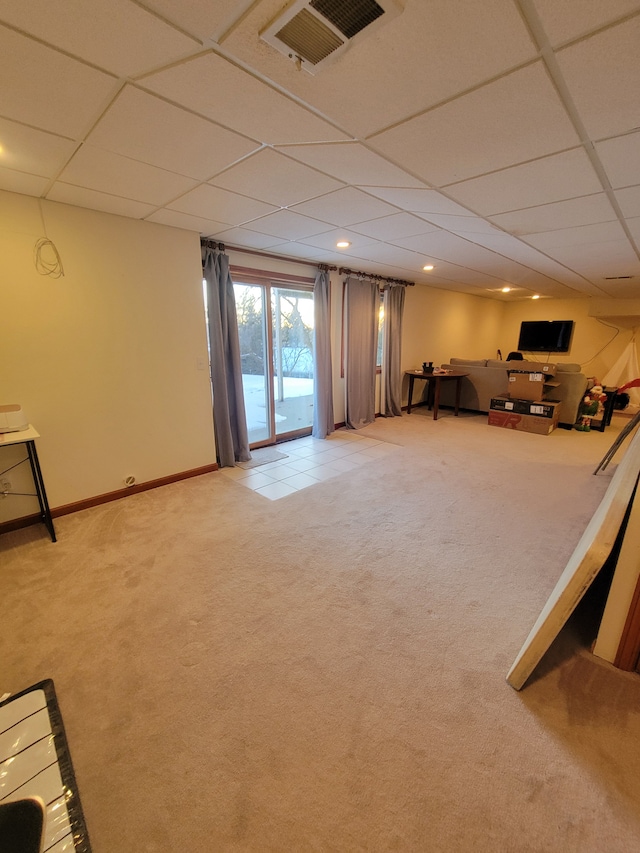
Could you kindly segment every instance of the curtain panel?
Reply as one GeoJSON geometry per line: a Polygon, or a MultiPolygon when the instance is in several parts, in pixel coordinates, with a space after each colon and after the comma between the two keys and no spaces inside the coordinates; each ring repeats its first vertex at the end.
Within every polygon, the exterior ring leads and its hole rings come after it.
{"type": "Polygon", "coordinates": [[[318,270],[316,277],[314,289],[314,406],[312,436],[323,439],[334,431],[335,427],[333,404],[332,370],[330,324],[330,275],[328,270],[318,270]]]}
{"type": "Polygon", "coordinates": [[[203,275],[206,285],[209,343],[213,400],[213,414],[218,462],[221,467],[235,466],[236,462],[243,462],[251,459],[244,401],[240,352],[234,291],[229,268],[229,258],[224,252],[206,246],[202,248],[203,275]]]}
{"type": "Polygon", "coordinates": [[[384,324],[383,343],[381,407],[381,414],[387,417],[402,416],[402,390],[401,352],[402,336],[402,324],[406,289],[404,285],[391,285],[385,288],[384,297],[384,324]]]}
{"type": "Polygon", "coordinates": [[[379,298],[378,284],[373,281],[350,277],[346,278],[345,299],[346,321],[346,357],[345,362],[346,426],[353,429],[359,429],[373,422],[375,418],[375,393],[379,298]]]}

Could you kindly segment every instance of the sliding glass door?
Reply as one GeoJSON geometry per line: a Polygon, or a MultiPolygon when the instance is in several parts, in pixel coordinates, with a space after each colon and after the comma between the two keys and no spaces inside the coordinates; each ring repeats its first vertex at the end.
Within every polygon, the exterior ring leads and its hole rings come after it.
{"type": "Polygon", "coordinates": [[[254,447],[274,443],[278,440],[311,432],[313,420],[313,291],[275,284],[255,284],[238,281],[234,285],[242,366],[244,396],[250,445],[254,447]]]}

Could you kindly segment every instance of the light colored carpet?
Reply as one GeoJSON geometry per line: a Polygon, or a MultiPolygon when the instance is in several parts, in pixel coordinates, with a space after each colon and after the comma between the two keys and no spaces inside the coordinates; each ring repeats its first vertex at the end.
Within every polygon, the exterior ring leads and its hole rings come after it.
{"type": "Polygon", "coordinates": [[[402,445],[395,453],[273,503],[215,472],[57,519],[58,544],[40,526],[0,536],[1,657],[0,692],[19,690],[48,676],[55,681],[94,853],[353,851],[537,853],[627,853],[640,848],[640,679],[602,663],[583,647],[585,627],[571,620],[525,690],[516,693],[504,681],[507,672],[615,472],[615,459],[603,475],[591,474],[617,434],[558,431],[543,437],[488,427],[484,417],[444,415],[436,422],[420,408],[407,417],[378,421],[363,433],[402,445]]]}

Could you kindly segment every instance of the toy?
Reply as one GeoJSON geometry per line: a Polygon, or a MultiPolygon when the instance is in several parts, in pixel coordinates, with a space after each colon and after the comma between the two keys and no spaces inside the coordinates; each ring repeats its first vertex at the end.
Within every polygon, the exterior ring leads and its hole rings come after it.
{"type": "Polygon", "coordinates": [[[575,426],[576,430],[587,432],[591,431],[591,421],[595,418],[602,409],[607,398],[601,385],[594,385],[585,396],[579,408],[579,416],[578,421],[575,426]]]}

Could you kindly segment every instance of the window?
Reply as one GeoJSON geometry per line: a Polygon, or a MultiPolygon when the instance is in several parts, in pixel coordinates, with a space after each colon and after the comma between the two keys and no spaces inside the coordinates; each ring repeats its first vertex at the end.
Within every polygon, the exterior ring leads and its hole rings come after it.
{"type": "Polygon", "coordinates": [[[313,337],[314,314],[313,303],[313,286],[306,280],[287,276],[287,281],[279,281],[280,277],[232,266],[242,364],[243,386],[250,447],[273,443],[281,438],[310,432],[313,421],[313,390],[314,382],[313,337]]]}

